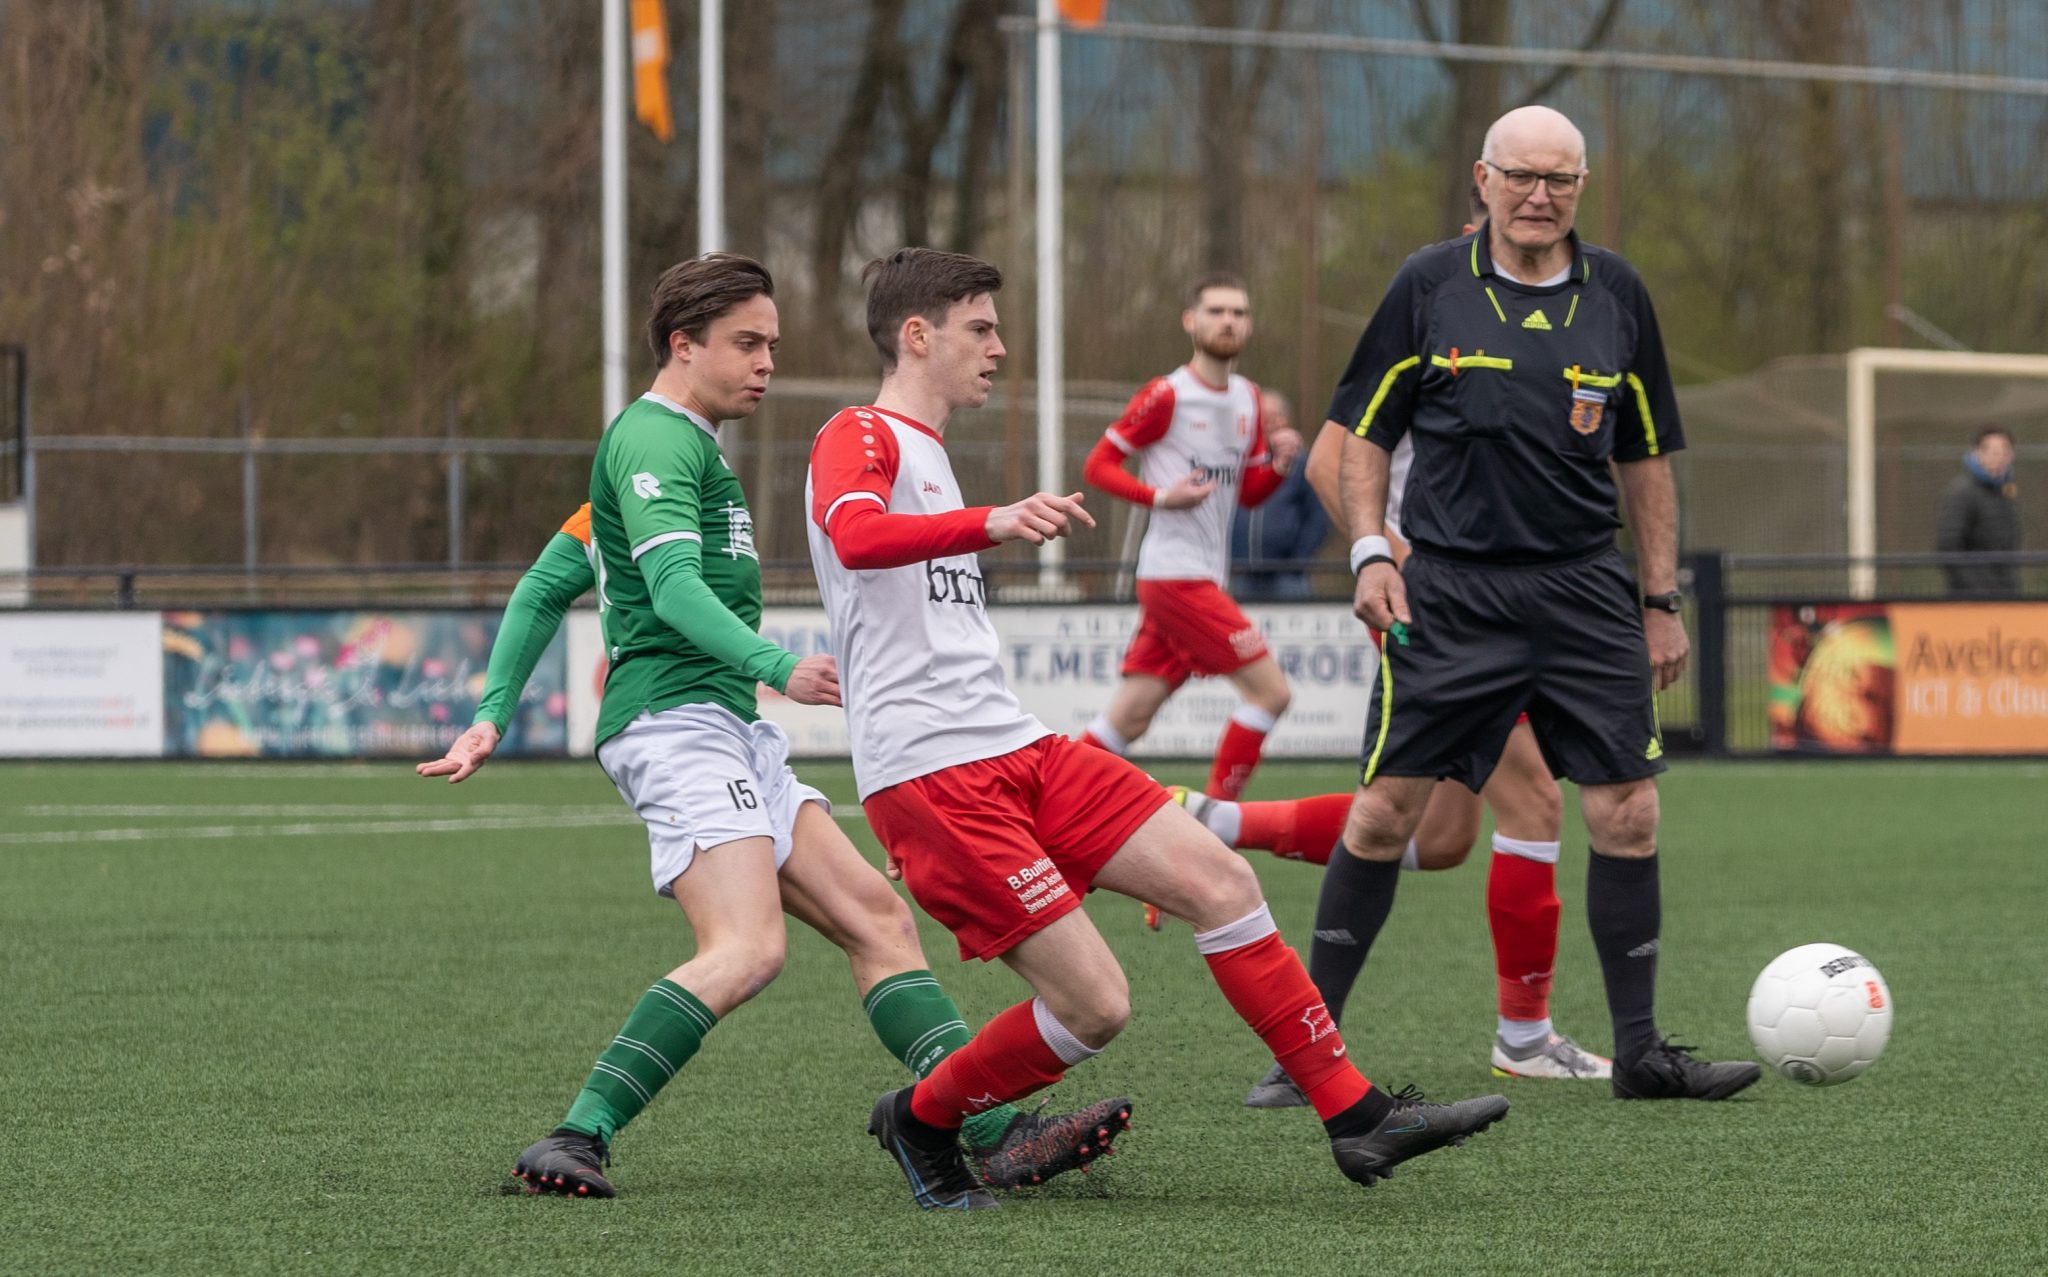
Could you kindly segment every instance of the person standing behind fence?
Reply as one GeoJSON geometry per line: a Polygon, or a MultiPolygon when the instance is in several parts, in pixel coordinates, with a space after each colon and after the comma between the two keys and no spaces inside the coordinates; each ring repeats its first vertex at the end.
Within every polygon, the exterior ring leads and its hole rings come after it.
{"type": "MultiPolygon", "coordinates": [[[[1241,601],[1295,601],[1308,599],[1311,589],[1308,566],[1317,558],[1331,523],[1306,478],[1305,467],[1293,467],[1278,490],[1262,504],[1238,509],[1232,527],[1231,561],[1238,567],[1232,577],[1232,594],[1241,601]]],[[[1261,391],[1262,409],[1269,433],[1292,428],[1291,406],[1285,396],[1273,390],[1261,391]]]]}
{"type": "Polygon", "coordinates": [[[1942,565],[1950,595],[2005,595],[2019,592],[2019,576],[2017,563],[1970,561],[1960,556],[1983,553],[2010,553],[2021,549],[2021,529],[2013,471],[2015,446],[2012,434],[2000,425],[1986,425],[1977,431],[1972,449],[1963,456],[1963,473],[1956,476],[1945,491],[1939,512],[1936,549],[1949,557],[1942,565]]]}

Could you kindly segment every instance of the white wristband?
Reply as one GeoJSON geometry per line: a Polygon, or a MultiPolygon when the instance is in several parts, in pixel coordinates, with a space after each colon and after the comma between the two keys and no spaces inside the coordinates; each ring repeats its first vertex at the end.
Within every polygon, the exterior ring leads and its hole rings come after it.
{"type": "Polygon", "coordinates": [[[1375,557],[1391,557],[1391,548],[1388,538],[1383,535],[1367,535],[1359,538],[1352,543],[1349,554],[1349,561],[1354,577],[1361,571],[1367,559],[1375,557]]]}

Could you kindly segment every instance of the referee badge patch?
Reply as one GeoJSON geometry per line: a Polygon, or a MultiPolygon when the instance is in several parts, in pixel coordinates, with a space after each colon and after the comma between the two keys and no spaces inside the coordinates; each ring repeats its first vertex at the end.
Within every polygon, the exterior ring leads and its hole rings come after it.
{"type": "Polygon", "coordinates": [[[1579,389],[1573,392],[1569,423],[1574,430],[1583,435],[1590,435],[1599,430],[1607,397],[1603,391],[1579,389]]]}

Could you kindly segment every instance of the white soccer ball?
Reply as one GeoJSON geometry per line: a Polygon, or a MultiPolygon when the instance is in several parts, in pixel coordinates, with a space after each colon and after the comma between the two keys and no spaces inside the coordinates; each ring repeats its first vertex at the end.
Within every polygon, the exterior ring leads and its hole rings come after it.
{"type": "Polygon", "coordinates": [[[1793,948],[1774,959],[1755,980],[1747,1007],[1751,1038],[1764,1063],[1791,1080],[1811,1086],[1831,1086],[1861,1075],[1878,1057],[1888,1040],[1893,1016],[1892,997],[1882,976],[1866,957],[1838,944],[1816,943],[1793,948]]]}

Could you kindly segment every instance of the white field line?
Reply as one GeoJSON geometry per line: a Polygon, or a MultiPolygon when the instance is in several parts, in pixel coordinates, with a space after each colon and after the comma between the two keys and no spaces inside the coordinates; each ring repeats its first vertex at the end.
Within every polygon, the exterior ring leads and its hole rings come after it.
{"type": "MultiPolygon", "coordinates": [[[[610,812],[606,814],[487,816],[418,820],[370,820],[272,824],[123,827],[74,830],[0,832],[0,846],[53,845],[128,842],[174,842],[190,840],[269,839],[314,836],[372,836],[610,827],[639,823],[627,812],[610,812]]],[[[842,822],[864,820],[857,806],[835,813],[842,822]]]]}
{"type": "Polygon", "coordinates": [[[219,818],[306,819],[326,817],[353,818],[451,818],[497,816],[520,817],[536,814],[563,816],[614,816],[625,820],[631,816],[617,803],[594,805],[560,805],[527,803],[419,804],[194,804],[29,804],[16,809],[24,816],[47,818],[219,818]]]}

